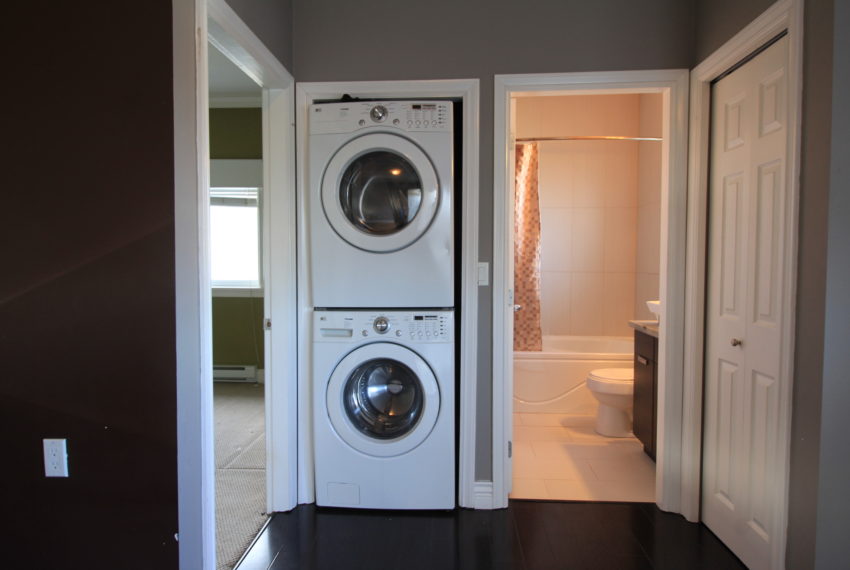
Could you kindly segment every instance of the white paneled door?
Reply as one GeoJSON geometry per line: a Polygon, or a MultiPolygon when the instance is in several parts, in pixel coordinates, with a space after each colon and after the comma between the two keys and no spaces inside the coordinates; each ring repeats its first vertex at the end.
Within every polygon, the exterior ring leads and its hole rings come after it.
{"type": "Polygon", "coordinates": [[[779,528],[776,497],[785,466],[781,464],[778,417],[780,408],[780,349],[782,320],[790,317],[780,313],[784,251],[787,138],[787,38],[783,38],[712,86],[711,146],[709,200],[709,239],[706,320],[704,447],[702,505],[704,523],[751,568],[770,568],[773,543],[784,530],[779,528]]]}

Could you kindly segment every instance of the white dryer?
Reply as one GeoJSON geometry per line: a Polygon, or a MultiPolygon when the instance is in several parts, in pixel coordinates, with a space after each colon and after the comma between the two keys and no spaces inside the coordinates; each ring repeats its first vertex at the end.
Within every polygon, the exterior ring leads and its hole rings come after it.
{"type": "Polygon", "coordinates": [[[452,103],[447,101],[385,101],[315,104],[310,107],[307,187],[308,195],[312,307],[351,308],[454,307],[453,194],[453,148],[452,103]]]}
{"type": "Polygon", "coordinates": [[[391,509],[451,509],[455,507],[455,485],[454,324],[452,311],[350,311],[316,310],[313,319],[313,385],[316,503],[321,506],[391,509]]]}

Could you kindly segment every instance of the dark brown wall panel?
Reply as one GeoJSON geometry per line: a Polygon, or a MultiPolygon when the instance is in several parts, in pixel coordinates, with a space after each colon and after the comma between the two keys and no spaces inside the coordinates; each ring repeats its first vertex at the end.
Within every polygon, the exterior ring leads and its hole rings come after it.
{"type": "Polygon", "coordinates": [[[5,180],[0,218],[0,353],[0,442],[4,451],[0,489],[3,518],[4,568],[177,568],[177,529],[172,82],[171,78],[171,4],[93,1],[80,4],[16,3],[4,17],[13,51],[4,61],[6,77],[14,78],[15,89],[3,88],[15,103],[4,106],[5,180]],[[41,438],[68,438],[70,478],[44,478],[41,438]]]}

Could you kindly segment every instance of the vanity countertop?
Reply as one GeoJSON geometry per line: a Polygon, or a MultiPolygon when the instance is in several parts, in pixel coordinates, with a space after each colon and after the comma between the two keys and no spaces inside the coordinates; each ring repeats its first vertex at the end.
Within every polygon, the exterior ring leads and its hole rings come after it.
{"type": "Polygon", "coordinates": [[[645,333],[656,338],[659,338],[659,325],[658,321],[650,320],[630,320],[628,324],[631,328],[645,333]]]}

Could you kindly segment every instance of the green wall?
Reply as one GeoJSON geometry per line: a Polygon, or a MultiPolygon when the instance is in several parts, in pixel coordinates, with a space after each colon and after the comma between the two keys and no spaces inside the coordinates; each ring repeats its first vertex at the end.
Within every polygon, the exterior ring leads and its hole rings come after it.
{"type": "MultiPolygon", "coordinates": [[[[263,297],[213,297],[212,304],[213,338],[213,363],[220,365],[251,364],[263,369],[264,350],[262,322],[263,314],[263,297]]],[[[262,136],[261,109],[257,108],[210,109],[209,125],[210,135],[210,159],[262,159],[262,136]]]]}
{"type": "Polygon", "coordinates": [[[260,108],[218,108],[210,110],[209,120],[210,154],[210,159],[262,159],[262,112],[260,108]]]}

